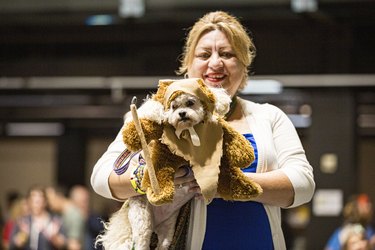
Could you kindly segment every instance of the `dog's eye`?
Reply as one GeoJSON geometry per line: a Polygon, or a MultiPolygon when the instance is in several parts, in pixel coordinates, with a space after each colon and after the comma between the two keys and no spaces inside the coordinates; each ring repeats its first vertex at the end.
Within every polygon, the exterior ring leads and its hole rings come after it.
{"type": "Polygon", "coordinates": [[[178,107],[178,105],[177,104],[173,104],[171,105],[173,110],[177,109],[178,107]]]}
{"type": "Polygon", "coordinates": [[[186,106],[189,107],[193,106],[195,103],[193,100],[189,100],[186,102],[186,106]]]}

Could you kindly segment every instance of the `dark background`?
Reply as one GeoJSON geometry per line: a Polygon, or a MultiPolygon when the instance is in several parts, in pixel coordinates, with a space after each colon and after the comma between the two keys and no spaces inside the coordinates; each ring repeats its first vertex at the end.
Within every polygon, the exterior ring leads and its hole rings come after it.
{"type": "MultiPolygon", "coordinates": [[[[112,77],[144,77],[173,76],[179,65],[178,60],[188,28],[207,11],[224,10],[237,16],[248,29],[257,47],[257,55],[250,72],[253,76],[293,76],[294,84],[286,81],[281,95],[248,95],[243,97],[254,101],[274,103],[288,114],[298,114],[301,106],[307,104],[313,109],[311,126],[297,128],[309,160],[314,167],[317,189],[342,189],[345,199],[355,192],[367,192],[375,200],[375,191],[373,187],[374,169],[372,158],[373,150],[367,151],[361,149],[375,149],[375,1],[347,0],[319,0],[318,11],[297,13],[292,11],[289,1],[280,0],[258,1],[235,0],[231,1],[186,1],[152,0],[146,1],[146,11],[142,18],[119,18],[117,1],[76,1],[20,0],[16,2],[2,0],[0,4],[0,139],[8,137],[5,127],[9,122],[57,122],[64,125],[64,134],[55,137],[57,148],[57,163],[56,182],[70,186],[78,183],[87,184],[87,171],[81,167],[86,164],[85,154],[89,137],[113,138],[121,126],[123,113],[127,110],[131,97],[135,95],[141,98],[155,89],[153,82],[144,87],[135,85],[130,88],[119,89],[123,97],[120,101],[113,99],[113,90],[110,86],[104,87],[73,85],[68,77],[100,77],[105,81],[112,77]],[[321,156],[326,153],[333,153],[338,156],[340,168],[335,174],[326,174],[319,169],[321,156]],[[86,25],[87,17],[101,14],[111,15],[113,23],[109,25],[97,26],[86,25]],[[47,79],[45,87],[34,88],[32,84],[35,77],[47,79]],[[341,83],[324,82],[322,77],[327,75],[346,80],[341,83]],[[369,84],[358,84],[367,78],[369,84]],[[316,84],[310,84],[316,76],[316,84]]],[[[294,239],[300,237],[304,242],[301,249],[322,249],[329,235],[341,222],[341,217],[323,217],[314,215],[309,203],[310,221],[307,226],[292,230],[286,237],[294,239]]]]}
{"type": "Polygon", "coordinates": [[[252,72],[256,74],[316,74],[339,73],[373,73],[375,69],[374,65],[375,51],[374,47],[375,39],[375,1],[354,0],[350,1],[319,1],[318,11],[314,12],[296,13],[292,11],[289,1],[198,1],[187,3],[187,1],[167,1],[162,6],[163,0],[145,1],[146,7],[144,16],[140,18],[122,18],[118,17],[117,1],[111,1],[101,8],[100,1],[79,1],[61,6],[53,1],[33,0],[29,5],[17,7],[17,2],[11,8],[4,4],[0,19],[0,71],[2,76],[37,76],[140,75],[173,75],[178,66],[178,60],[187,30],[202,14],[214,10],[224,10],[238,16],[251,33],[258,51],[252,72]],[[110,14],[114,20],[112,25],[100,26],[89,26],[85,24],[89,16],[97,14],[110,14]],[[77,6],[80,2],[84,3],[82,8],[77,6]]]}

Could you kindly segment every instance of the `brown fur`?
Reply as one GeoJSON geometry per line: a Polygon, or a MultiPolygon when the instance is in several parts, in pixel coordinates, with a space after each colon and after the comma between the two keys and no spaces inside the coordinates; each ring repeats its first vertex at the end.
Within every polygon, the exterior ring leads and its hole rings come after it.
{"type": "MultiPolygon", "coordinates": [[[[161,103],[163,103],[164,99],[165,93],[169,85],[173,83],[176,80],[160,80],[158,86],[158,90],[156,94],[154,96],[153,94],[153,99],[160,102],[161,103]]],[[[214,103],[216,99],[214,95],[207,87],[201,79],[197,79],[199,80],[197,82],[202,90],[202,91],[208,98],[211,103],[214,103]]]]}
{"type": "MultiPolygon", "coordinates": [[[[149,249],[151,233],[155,232],[158,236],[158,249],[170,249],[178,213],[178,210],[157,225],[153,225],[153,219],[158,216],[157,210],[166,207],[152,207],[148,202],[155,205],[160,205],[172,202],[175,194],[174,177],[176,171],[179,167],[189,163],[183,158],[173,154],[166,145],[162,144],[160,139],[163,133],[164,127],[170,125],[161,123],[164,107],[152,101],[164,103],[164,96],[167,88],[175,80],[160,80],[159,88],[150,103],[157,108],[154,110],[147,108],[153,115],[145,116],[140,120],[150,151],[151,156],[160,190],[157,196],[152,190],[147,170],[142,181],[142,188],[146,190],[147,196],[137,196],[129,198],[119,212],[113,215],[106,225],[105,232],[98,238],[97,243],[101,242],[107,249],[136,249],[145,250],[149,249]]],[[[205,111],[203,122],[212,122],[212,118],[221,125],[223,132],[222,156],[220,160],[220,166],[212,166],[220,171],[218,181],[217,193],[225,200],[231,200],[248,201],[262,192],[260,186],[252,181],[243,174],[241,169],[249,166],[254,159],[254,152],[250,143],[240,134],[233,129],[224,120],[210,115],[207,105],[214,106],[222,101],[226,102],[226,96],[215,101],[215,96],[206,86],[202,80],[198,79],[197,83],[202,91],[207,97],[202,103],[205,111]]],[[[136,151],[142,149],[141,142],[135,127],[134,121],[127,122],[123,130],[123,140],[129,150],[136,151]]],[[[185,189],[185,193],[177,192],[176,197],[177,201],[182,198],[188,200],[194,196],[185,189]]],[[[224,113],[221,108],[214,111],[224,113]]],[[[176,90],[176,96],[181,94],[176,90]]]]}
{"type": "MultiPolygon", "coordinates": [[[[241,169],[249,166],[254,159],[254,152],[252,147],[248,141],[240,134],[232,128],[223,120],[219,118],[219,123],[222,125],[224,133],[223,144],[223,156],[221,160],[218,188],[218,193],[224,200],[232,200],[247,201],[259,195],[262,191],[260,186],[252,181],[243,174],[241,169]]],[[[162,134],[163,126],[155,122],[145,119],[140,119],[144,131],[147,143],[150,143],[151,158],[154,166],[157,179],[159,183],[160,191],[158,195],[152,192],[149,176],[146,171],[142,184],[142,188],[147,190],[147,197],[150,202],[155,205],[160,205],[172,202],[174,193],[174,174],[179,167],[187,163],[184,159],[172,153],[166,145],[162,144],[159,140],[162,134]]],[[[130,122],[123,130],[123,138],[124,142],[131,150],[135,151],[141,149],[141,143],[134,125],[134,122],[130,122]]]]}

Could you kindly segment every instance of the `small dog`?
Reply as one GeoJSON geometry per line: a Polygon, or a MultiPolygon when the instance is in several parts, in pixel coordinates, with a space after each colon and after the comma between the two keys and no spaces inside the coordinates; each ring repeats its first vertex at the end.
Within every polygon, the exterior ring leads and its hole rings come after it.
{"type": "MultiPolygon", "coordinates": [[[[143,250],[149,249],[151,236],[154,231],[158,237],[158,245],[157,249],[168,249],[172,241],[176,223],[180,208],[195,195],[188,192],[189,186],[176,189],[173,199],[173,203],[160,206],[154,206],[148,202],[146,195],[132,197],[126,200],[120,210],[111,216],[109,222],[105,224],[105,230],[104,234],[98,236],[97,243],[101,243],[105,249],[116,250],[130,249],[143,250]]],[[[200,139],[194,128],[194,126],[205,121],[214,119],[213,114],[207,111],[205,104],[196,96],[192,94],[183,92],[176,92],[176,96],[168,103],[163,104],[153,99],[147,99],[138,110],[139,118],[145,118],[162,124],[164,123],[172,125],[175,130],[175,135],[180,139],[186,139],[190,136],[191,141],[194,146],[200,146],[200,139]]],[[[224,89],[216,88],[209,88],[214,95],[216,100],[214,109],[216,115],[223,116],[228,112],[230,105],[231,99],[224,89]]],[[[125,124],[132,120],[127,114],[125,124]]]]}
{"type": "Polygon", "coordinates": [[[205,113],[204,108],[200,100],[196,96],[189,94],[181,94],[172,101],[168,111],[166,112],[166,116],[165,118],[169,124],[171,124],[176,130],[176,134],[180,135],[183,130],[188,130],[203,120],[205,113]]]}
{"type": "MultiPolygon", "coordinates": [[[[182,132],[185,130],[189,131],[194,146],[200,146],[199,138],[197,134],[194,129],[194,126],[202,122],[206,119],[212,119],[212,114],[207,112],[203,104],[200,99],[196,96],[188,93],[184,93],[177,96],[170,104],[169,108],[165,114],[164,120],[170,124],[175,128],[176,137],[180,138],[182,132]]],[[[211,92],[213,92],[217,99],[216,107],[216,111],[224,115],[229,109],[229,105],[231,101],[230,97],[226,93],[224,89],[214,88],[210,88],[211,92]]],[[[185,132],[185,136],[187,136],[185,132]]]]}
{"type": "Polygon", "coordinates": [[[161,206],[154,206],[148,202],[146,195],[136,196],[130,198],[125,201],[120,210],[113,214],[108,222],[104,224],[105,232],[97,237],[96,244],[101,244],[107,250],[128,250],[135,249],[146,250],[150,249],[151,237],[154,231],[158,238],[158,245],[156,249],[161,250],[167,250],[172,242],[179,210],[184,204],[194,197],[194,194],[188,192],[188,187],[186,186],[175,192],[175,198],[172,204],[168,204],[161,206]]]}

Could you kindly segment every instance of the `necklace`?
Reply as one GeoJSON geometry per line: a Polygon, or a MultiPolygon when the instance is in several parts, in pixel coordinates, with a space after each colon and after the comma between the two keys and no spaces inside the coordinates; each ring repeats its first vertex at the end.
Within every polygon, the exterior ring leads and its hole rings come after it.
{"type": "Polygon", "coordinates": [[[237,97],[235,94],[232,98],[232,103],[231,101],[229,110],[224,117],[225,120],[227,120],[233,113],[234,112],[237,105],[237,97]]]}

